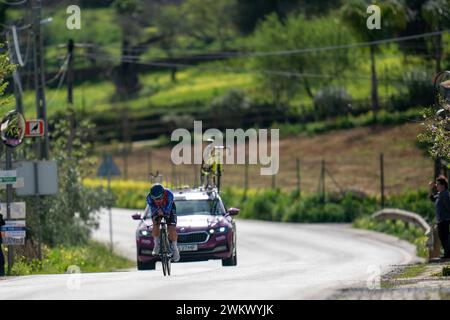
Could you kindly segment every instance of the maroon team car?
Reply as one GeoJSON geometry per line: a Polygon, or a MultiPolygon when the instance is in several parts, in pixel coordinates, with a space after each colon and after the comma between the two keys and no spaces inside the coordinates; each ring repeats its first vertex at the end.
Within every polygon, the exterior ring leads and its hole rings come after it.
{"type": "MultiPolygon", "coordinates": [[[[187,190],[178,190],[174,191],[174,198],[177,210],[177,221],[178,245],[180,252],[180,262],[191,261],[204,261],[214,259],[222,259],[222,266],[237,266],[236,234],[236,225],[233,217],[239,213],[239,209],[231,208],[227,211],[219,195],[214,191],[205,191],[201,189],[189,189],[187,190]]],[[[150,217],[142,217],[138,214],[134,214],[133,219],[140,220],[136,233],[137,257],[137,264],[138,270],[148,270],[155,269],[155,264],[159,257],[153,256],[152,252],[154,245],[152,234],[152,221],[150,217]]]]}

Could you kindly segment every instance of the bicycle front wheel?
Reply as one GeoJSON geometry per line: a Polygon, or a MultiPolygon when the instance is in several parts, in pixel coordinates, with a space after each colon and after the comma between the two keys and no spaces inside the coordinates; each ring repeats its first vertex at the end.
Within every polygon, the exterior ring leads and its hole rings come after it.
{"type": "Polygon", "coordinates": [[[170,276],[171,274],[171,258],[169,257],[167,257],[166,268],[167,275],[170,276]]]}
{"type": "Polygon", "coordinates": [[[162,254],[161,257],[162,267],[164,276],[170,275],[170,263],[171,265],[169,254],[169,243],[168,239],[167,232],[164,228],[161,233],[162,254]]]}
{"type": "Polygon", "coordinates": [[[163,274],[165,276],[170,275],[170,272],[168,268],[168,259],[164,254],[161,260],[162,264],[163,274]]]}

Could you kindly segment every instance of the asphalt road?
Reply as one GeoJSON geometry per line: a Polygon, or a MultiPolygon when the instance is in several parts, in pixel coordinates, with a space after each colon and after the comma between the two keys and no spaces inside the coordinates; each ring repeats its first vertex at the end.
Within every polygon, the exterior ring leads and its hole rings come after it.
{"type": "MultiPolygon", "coordinates": [[[[127,270],[110,273],[47,275],[16,277],[0,281],[0,300],[7,299],[219,299],[223,301],[229,299],[324,299],[334,294],[337,289],[347,287],[377,286],[377,274],[387,272],[393,265],[410,263],[416,260],[414,247],[404,242],[392,237],[372,232],[352,229],[349,225],[323,224],[295,224],[240,220],[237,222],[238,234],[238,267],[222,267],[220,261],[194,262],[172,264],[172,277],[163,277],[160,263],[154,271],[145,271],[127,270]]],[[[114,250],[135,261],[135,246],[134,233],[137,223],[129,217],[137,211],[118,209],[113,209],[114,250]]],[[[94,233],[94,239],[109,242],[108,216],[105,211],[100,216],[100,229],[94,233]]]]}

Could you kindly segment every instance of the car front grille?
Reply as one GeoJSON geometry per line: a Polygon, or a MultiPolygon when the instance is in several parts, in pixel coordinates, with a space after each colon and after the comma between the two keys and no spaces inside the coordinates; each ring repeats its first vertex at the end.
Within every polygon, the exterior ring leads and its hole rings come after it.
{"type": "Polygon", "coordinates": [[[196,232],[194,233],[182,234],[178,234],[178,243],[202,243],[207,241],[208,239],[208,233],[206,232],[196,232]]]}

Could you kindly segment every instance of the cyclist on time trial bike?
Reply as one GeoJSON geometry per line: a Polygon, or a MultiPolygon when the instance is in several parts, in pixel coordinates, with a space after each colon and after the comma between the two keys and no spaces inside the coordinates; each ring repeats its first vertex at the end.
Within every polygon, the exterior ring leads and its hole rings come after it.
{"type": "Polygon", "coordinates": [[[176,223],[177,225],[176,207],[174,201],[174,196],[171,190],[165,188],[160,183],[153,185],[147,197],[147,205],[145,210],[144,217],[148,217],[150,213],[153,223],[152,235],[154,238],[154,248],[152,254],[154,255],[158,255],[160,250],[160,234],[159,221],[155,218],[164,216],[166,220],[169,238],[172,243],[173,255],[173,261],[178,262],[180,258],[179,251],[177,245],[177,240],[176,223]]]}

